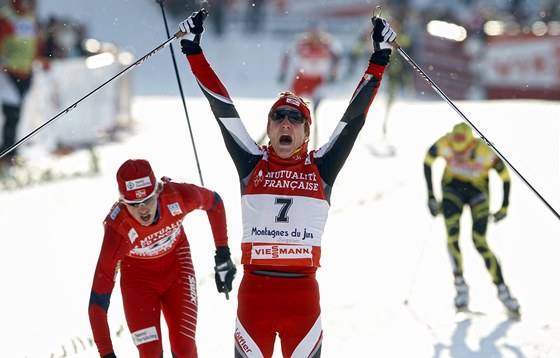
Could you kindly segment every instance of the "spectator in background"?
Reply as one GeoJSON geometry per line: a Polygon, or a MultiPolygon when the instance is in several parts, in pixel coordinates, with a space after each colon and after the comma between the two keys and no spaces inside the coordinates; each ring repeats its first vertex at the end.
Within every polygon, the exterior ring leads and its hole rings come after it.
{"type": "MultiPolygon", "coordinates": [[[[36,13],[36,0],[9,0],[7,4],[0,9],[0,101],[2,105],[2,112],[4,121],[2,129],[2,141],[0,145],[0,151],[4,151],[16,143],[17,131],[25,99],[32,83],[34,61],[39,59],[45,68],[48,68],[48,62],[41,56],[42,52],[41,30],[36,13]]],[[[17,150],[13,150],[0,159],[0,169],[13,165],[17,150]]]]}
{"type": "Polygon", "coordinates": [[[81,57],[87,54],[83,46],[84,37],[85,35],[83,26],[77,23],[67,20],[59,19],[51,16],[45,30],[45,56],[50,58],[57,59],[76,57],[81,57]]]}
{"type": "Polygon", "coordinates": [[[262,25],[264,22],[264,8],[266,0],[248,0],[247,9],[247,13],[246,24],[248,32],[253,34],[257,33],[262,30],[262,25]]]}
{"type": "MultiPolygon", "coordinates": [[[[316,22],[309,27],[307,31],[297,36],[295,40],[283,51],[282,55],[278,80],[281,84],[288,80],[290,91],[300,97],[311,99],[313,116],[317,121],[317,109],[324,95],[323,88],[325,84],[334,82],[338,79],[339,64],[341,53],[341,47],[338,41],[329,33],[321,29],[316,22]]],[[[313,139],[318,141],[317,125],[316,121],[313,139]]]]}
{"type": "Polygon", "coordinates": [[[223,36],[225,29],[225,18],[227,10],[228,0],[208,0],[209,6],[212,10],[212,15],[209,19],[213,25],[216,35],[220,37],[223,36]]]}

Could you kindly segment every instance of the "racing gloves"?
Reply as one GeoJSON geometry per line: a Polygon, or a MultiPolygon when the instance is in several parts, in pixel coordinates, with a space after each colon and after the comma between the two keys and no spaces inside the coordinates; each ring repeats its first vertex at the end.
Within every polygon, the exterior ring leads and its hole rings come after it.
{"type": "Polygon", "coordinates": [[[230,249],[226,246],[221,246],[216,248],[215,263],[215,280],[218,292],[226,294],[226,298],[230,299],[228,293],[232,290],[232,283],[235,277],[237,270],[234,264],[231,259],[230,249]]]}

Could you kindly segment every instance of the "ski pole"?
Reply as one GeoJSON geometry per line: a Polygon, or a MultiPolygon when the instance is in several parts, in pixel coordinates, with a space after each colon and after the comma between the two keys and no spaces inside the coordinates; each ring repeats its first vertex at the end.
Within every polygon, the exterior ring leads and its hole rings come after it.
{"type": "MultiPolygon", "coordinates": [[[[560,215],[547,201],[528,181],[505,157],[478,129],[459,109],[453,102],[437,85],[415,62],[400,46],[396,40],[390,43],[393,47],[404,59],[422,78],[428,82],[428,83],[443,100],[453,108],[456,112],[480,137],[485,143],[487,145],[493,149],[494,151],[506,164],[548,208],[556,217],[556,218],[560,220],[560,215]]],[[[373,19],[379,18],[381,15],[381,7],[377,6],[373,11],[373,19]]]]}
{"type": "Polygon", "coordinates": [[[4,157],[8,153],[15,149],[19,146],[24,143],[56,120],[69,112],[78,106],[78,104],[99,90],[106,85],[129,71],[135,67],[141,64],[153,55],[170,44],[174,40],[183,36],[184,32],[177,31],[174,35],[144,56],[121,71],[87,94],[50,119],[34,130],[12,145],[0,153],[0,158],[4,157]]]}
{"type": "Polygon", "coordinates": [[[420,253],[416,259],[415,265],[413,269],[412,277],[410,281],[409,288],[408,292],[403,302],[405,306],[410,304],[410,300],[413,294],[416,284],[418,274],[420,270],[421,265],[424,258],[427,245],[429,240],[432,235],[432,229],[436,220],[435,216],[430,223],[426,233],[423,239],[422,245],[420,251],[420,253]]]}
{"type": "MultiPolygon", "coordinates": [[[[178,86],[187,122],[192,145],[195,158],[199,175],[200,181],[202,186],[204,186],[204,183],[201,170],[200,163],[198,158],[197,151],[189,117],[188,113],[184,94],[178,70],[176,59],[174,54],[173,45],[169,46],[178,86]]],[[[163,4],[165,0],[156,0],[156,2],[160,4],[160,6],[166,30],[167,37],[171,36],[170,35],[167,21],[163,4]]],[[[207,12],[203,8],[203,17],[207,17],[207,12]]]]}

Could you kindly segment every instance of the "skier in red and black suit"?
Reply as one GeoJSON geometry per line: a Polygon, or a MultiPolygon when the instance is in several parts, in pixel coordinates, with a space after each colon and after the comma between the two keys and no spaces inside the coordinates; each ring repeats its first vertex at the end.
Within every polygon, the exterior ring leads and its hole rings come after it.
{"type": "Polygon", "coordinates": [[[227,91],[207,61],[197,40],[203,31],[203,12],[193,14],[178,26],[184,34],[181,41],[182,49],[203,92],[207,98],[221,130],[227,149],[235,164],[241,185],[242,218],[243,222],[242,255],[244,274],[239,288],[237,317],[235,333],[235,357],[272,357],[276,334],[280,337],[283,357],[319,357],[321,352],[322,334],[318,283],[315,276],[320,263],[322,237],[329,210],[331,191],[337,176],[350,153],[356,139],[365,122],[369,107],[378,90],[382,75],[389,61],[392,48],[389,42],[395,40],[396,34],[383,19],[375,19],[372,37],[376,47],[345,113],[328,142],[316,151],[308,151],[309,129],[312,120],[310,108],[303,99],[289,92],[283,92],[270,109],[267,124],[268,145],[260,147],[249,135],[227,91]]]}
{"type": "Polygon", "coordinates": [[[102,358],[115,358],[107,319],[110,300],[119,268],[121,272],[120,282],[126,319],[133,341],[137,347],[141,358],[159,358],[163,356],[161,336],[160,318],[162,311],[167,324],[173,358],[197,358],[197,349],[195,339],[198,303],[195,274],[189,244],[182,223],[187,214],[196,209],[206,210],[216,246],[215,271],[216,284],[219,292],[230,292],[236,269],[230,258],[228,243],[226,217],[223,202],[218,194],[205,188],[186,183],[176,183],[165,177],[157,182],[149,162],[139,159],[125,161],[116,173],[120,197],[119,202],[115,203],[104,221],[105,235],[94,276],[89,306],[89,316],[95,342],[102,358]]]}

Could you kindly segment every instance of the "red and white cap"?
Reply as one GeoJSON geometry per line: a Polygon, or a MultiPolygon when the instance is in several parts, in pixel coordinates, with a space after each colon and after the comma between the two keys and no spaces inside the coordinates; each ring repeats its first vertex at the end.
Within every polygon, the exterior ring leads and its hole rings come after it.
{"type": "Polygon", "coordinates": [[[282,106],[288,106],[297,110],[303,114],[307,119],[308,126],[309,124],[310,126],[312,122],[310,109],[308,105],[305,100],[298,96],[288,91],[279,94],[279,99],[271,106],[270,112],[271,112],[278,108],[282,106]]]}
{"type": "Polygon", "coordinates": [[[155,193],[158,185],[152,169],[148,161],[141,159],[130,159],[125,161],[118,170],[116,176],[121,199],[126,203],[133,203],[142,201],[155,193]]]}

